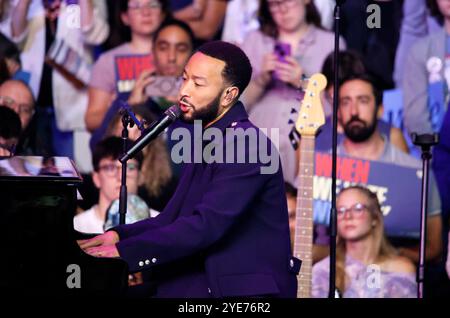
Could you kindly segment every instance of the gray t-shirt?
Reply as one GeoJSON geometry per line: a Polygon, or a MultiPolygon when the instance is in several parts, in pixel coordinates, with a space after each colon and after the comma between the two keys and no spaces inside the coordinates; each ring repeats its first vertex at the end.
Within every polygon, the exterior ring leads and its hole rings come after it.
{"type": "MultiPolygon", "coordinates": [[[[414,157],[400,150],[382,136],[385,146],[382,154],[377,161],[399,165],[399,166],[412,168],[417,169],[422,169],[422,162],[414,157]]],[[[428,208],[427,210],[428,216],[441,215],[441,202],[437,186],[437,184],[433,173],[430,169],[429,189],[428,208]]],[[[339,143],[337,150],[337,155],[348,155],[345,150],[343,143],[339,143]]]]}
{"type": "Polygon", "coordinates": [[[129,43],[126,43],[121,45],[102,54],[94,65],[92,71],[91,78],[89,86],[95,88],[105,91],[112,94],[116,92],[116,73],[115,58],[118,56],[125,55],[136,54],[129,43]]]}

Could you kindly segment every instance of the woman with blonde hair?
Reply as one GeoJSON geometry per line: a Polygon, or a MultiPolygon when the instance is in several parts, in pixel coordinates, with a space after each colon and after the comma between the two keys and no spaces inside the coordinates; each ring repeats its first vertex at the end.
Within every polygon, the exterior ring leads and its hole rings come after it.
{"type": "MultiPolygon", "coordinates": [[[[383,215],[376,195],[366,188],[359,186],[352,186],[342,190],[337,197],[338,231],[336,262],[336,287],[341,295],[346,298],[404,298],[416,297],[417,289],[415,278],[415,267],[409,259],[398,255],[396,251],[388,241],[384,233],[383,215]]],[[[312,293],[313,297],[327,297],[329,285],[329,256],[313,266],[312,293]]]]}

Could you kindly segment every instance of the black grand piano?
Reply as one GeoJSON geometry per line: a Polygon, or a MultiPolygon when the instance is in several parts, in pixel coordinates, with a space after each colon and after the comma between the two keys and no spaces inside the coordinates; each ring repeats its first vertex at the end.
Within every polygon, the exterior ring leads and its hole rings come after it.
{"type": "Polygon", "coordinates": [[[108,259],[96,258],[86,254],[77,246],[76,239],[87,238],[73,229],[73,217],[76,211],[77,195],[77,188],[83,180],[70,159],[62,157],[13,157],[0,160],[0,289],[12,293],[37,295],[50,294],[61,296],[107,295],[125,295],[127,289],[128,267],[122,259],[108,259]]]}

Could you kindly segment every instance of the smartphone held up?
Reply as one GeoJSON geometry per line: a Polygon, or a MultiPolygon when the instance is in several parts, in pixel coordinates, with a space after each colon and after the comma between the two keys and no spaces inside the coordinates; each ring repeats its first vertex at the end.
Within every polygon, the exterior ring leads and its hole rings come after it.
{"type": "MultiPolygon", "coordinates": [[[[286,57],[291,56],[291,45],[288,43],[278,41],[278,42],[275,43],[274,49],[274,53],[276,56],[278,61],[281,62],[286,63],[286,57]]],[[[273,74],[274,78],[278,78],[276,69],[273,74]]]]}
{"type": "Polygon", "coordinates": [[[172,97],[177,96],[181,87],[182,81],[181,77],[167,76],[154,76],[153,81],[145,88],[145,92],[147,96],[152,97],[172,97]]]}

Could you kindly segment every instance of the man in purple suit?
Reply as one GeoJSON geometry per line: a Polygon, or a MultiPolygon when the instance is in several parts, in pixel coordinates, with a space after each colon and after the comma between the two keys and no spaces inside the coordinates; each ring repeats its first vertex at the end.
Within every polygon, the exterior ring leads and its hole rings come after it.
{"type": "Polygon", "coordinates": [[[283,176],[276,147],[260,130],[251,123],[243,105],[238,99],[250,81],[252,69],[247,56],[236,46],[225,42],[215,41],[202,45],[191,58],[185,68],[179,97],[183,122],[201,121],[200,131],[204,134],[200,144],[201,159],[185,164],[178,188],[168,205],[158,217],[129,225],[120,226],[100,236],[78,243],[86,252],[97,257],[120,257],[128,263],[130,272],[151,270],[157,286],[156,297],[224,297],[245,296],[296,297],[297,277],[301,262],[291,255],[287,206],[285,197],[283,176]],[[269,165],[267,154],[272,159],[269,165]],[[277,163],[273,169],[273,159],[277,163]]]}

